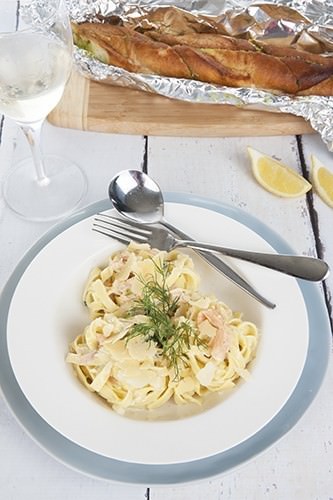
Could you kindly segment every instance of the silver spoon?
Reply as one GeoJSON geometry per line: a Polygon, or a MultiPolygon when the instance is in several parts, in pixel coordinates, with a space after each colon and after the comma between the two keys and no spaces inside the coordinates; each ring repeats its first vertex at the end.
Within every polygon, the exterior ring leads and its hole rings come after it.
{"type": "MultiPolygon", "coordinates": [[[[162,193],[158,185],[146,174],[137,170],[124,170],[117,174],[111,181],[109,187],[109,197],[114,207],[122,216],[136,222],[148,224],[159,223],[180,238],[194,241],[189,236],[165,220],[164,215],[164,201],[162,193]]],[[[273,309],[276,305],[265,298],[231,268],[215,255],[199,251],[200,256],[234,283],[251,296],[267,307],[273,309]]]]}

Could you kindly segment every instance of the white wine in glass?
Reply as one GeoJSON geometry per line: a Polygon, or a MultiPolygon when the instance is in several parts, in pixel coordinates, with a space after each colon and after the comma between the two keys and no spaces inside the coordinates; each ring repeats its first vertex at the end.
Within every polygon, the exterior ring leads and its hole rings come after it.
{"type": "Polygon", "coordinates": [[[0,113],[14,120],[21,128],[26,136],[31,147],[32,155],[10,169],[3,185],[3,193],[5,201],[12,210],[23,218],[40,221],[53,220],[68,214],[78,206],[87,190],[86,176],[77,165],[67,159],[55,156],[42,156],[40,148],[40,134],[45,118],[60,100],[71,72],[72,64],[72,34],[68,14],[63,0],[0,0],[0,113]]]}

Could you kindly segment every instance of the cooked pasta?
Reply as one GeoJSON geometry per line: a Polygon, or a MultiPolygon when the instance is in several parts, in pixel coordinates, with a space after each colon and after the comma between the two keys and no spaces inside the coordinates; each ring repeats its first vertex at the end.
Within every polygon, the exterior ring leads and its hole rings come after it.
{"type": "Polygon", "coordinates": [[[115,411],[122,413],[129,408],[152,409],[160,407],[169,400],[177,404],[194,403],[200,404],[206,393],[232,389],[240,378],[246,379],[248,375],[248,365],[255,356],[258,339],[258,329],[252,322],[243,320],[240,314],[233,313],[229,307],[212,295],[205,295],[199,292],[199,276],[195,271],[192,259],[186,254],[176,250],[168,252],[151,249],[148,245],[131,243],[128,247],[113,254],[105,267],[93,269],[88,278],[82,297],[90,313],[91,321],[70,346],[67,361],[73,365],[80,380],[89,390],[97,393],[109,403],[115,411]]]}

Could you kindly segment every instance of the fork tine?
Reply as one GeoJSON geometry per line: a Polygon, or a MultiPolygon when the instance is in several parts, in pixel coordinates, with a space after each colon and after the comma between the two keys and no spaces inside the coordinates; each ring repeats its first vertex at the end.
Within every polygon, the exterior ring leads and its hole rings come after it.
{"type": "Polygon", "coordinates": [[[148,228],[142,227],[142,225],[135,223],[124,221],[116,217],[110,216],[106,214],[98,214],[98,217],[93,218],[96,221],[101,222],[107,226],[114,227],[121,229],[122,233],[128,234],[130,236],[132,235],[145,237],[146,238],[151,235],[151,230],[148,228]],[[100,217],[106,217],[108,220],[101,219],[100,217]]]}
{"type": "Polygon", "coordinates": [[[109,222],[106,222],[103,220],[95,217],[93,225],[96,225],[103,228],[104,229],[124,237],[135,240],[136,241],[142,242],[146,242],[149,235],[145,235],[131,229],[130,230],[126,228],[119,225],[119,226],[109,222]],[[96,221],[103,224],[96,224],[96,221]]]}
{"type": "MultiPolygon", "coordinates": [[[[148,239],[146,235],[140,234],[135,234],[131,231],[127,231],[122,228],[114,227],[112,224],[106,223],[102,220],[95,218],[98,222],[102,222],[102,224],[97,224],[93,221],[93,230],[95,226],[104,230],[104,234],[113,237],[119,241],[124,242],[127,244],[132,240],[141,243],[146,243],[148,239]]],[[[97,233],[102,231],[96,229],[97,233]]]]}
{"type": "Polygon", "coordinates": [[[109,229],[99,225],[95,224],[93,224],[93,226],[92,230],[99,233],[112,238],[126,245],[127,245],[131,242],[130,238],[124,236],[118,233],[116,233],[109,229]],[[101,229],[97,229],[100,228],[102,228],[101,229]]]}

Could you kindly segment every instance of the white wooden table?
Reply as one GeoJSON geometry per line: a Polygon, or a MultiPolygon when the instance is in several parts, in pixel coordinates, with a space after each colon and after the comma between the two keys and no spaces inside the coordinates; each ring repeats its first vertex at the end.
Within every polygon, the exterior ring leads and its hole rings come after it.
{"type": "MultiPolygon", "coordinates": [[[[84,168],[89,180],[89,191],[83,205],[106,198],[106,189],[110,178],[120,170],[129,168],[144,169],[158,182],[163,190],[192,193],[225,202],[245,210],[276,230],[299,254],[324,256],[333,269],[333,210],[324,205],[317,196],[287,200],[275,197],[258,186],[251,176],[245,146],[250,145],[281,160],[304,173],[308,170],[310,153],[315,153],[333,172],[333,154],[329,153],[318,136],[198,139],[128,136],[83,132],[57,128],[46,123],[43,133],[44,152],[63,154],[76,161],[84,168]]],[[[70,500],[74,498],[108,500],[219,500],[328,500],[333,498],[333,400],[332,396],[333,364],[331,360],[327,376],[316,399],[295,427],[272,447],[239,469],[209,481],[172,487],[128,486],[91,478],[68,468],[51,457],[24,432],[0,396],[0,496],[2,500],[70,500]]],[[[4,284],[25,252],[52,224],[46,223],[35,223],[19,220],[1,201],[0,212],[0,288],[4,284]]],[[[14,124],[3,118],[0,122],[0,181],[14,161],[29,154],[24,137],[14,124]]],[[[332,323],[333,274],[324,282],[323,291],[332,323]]]]}

